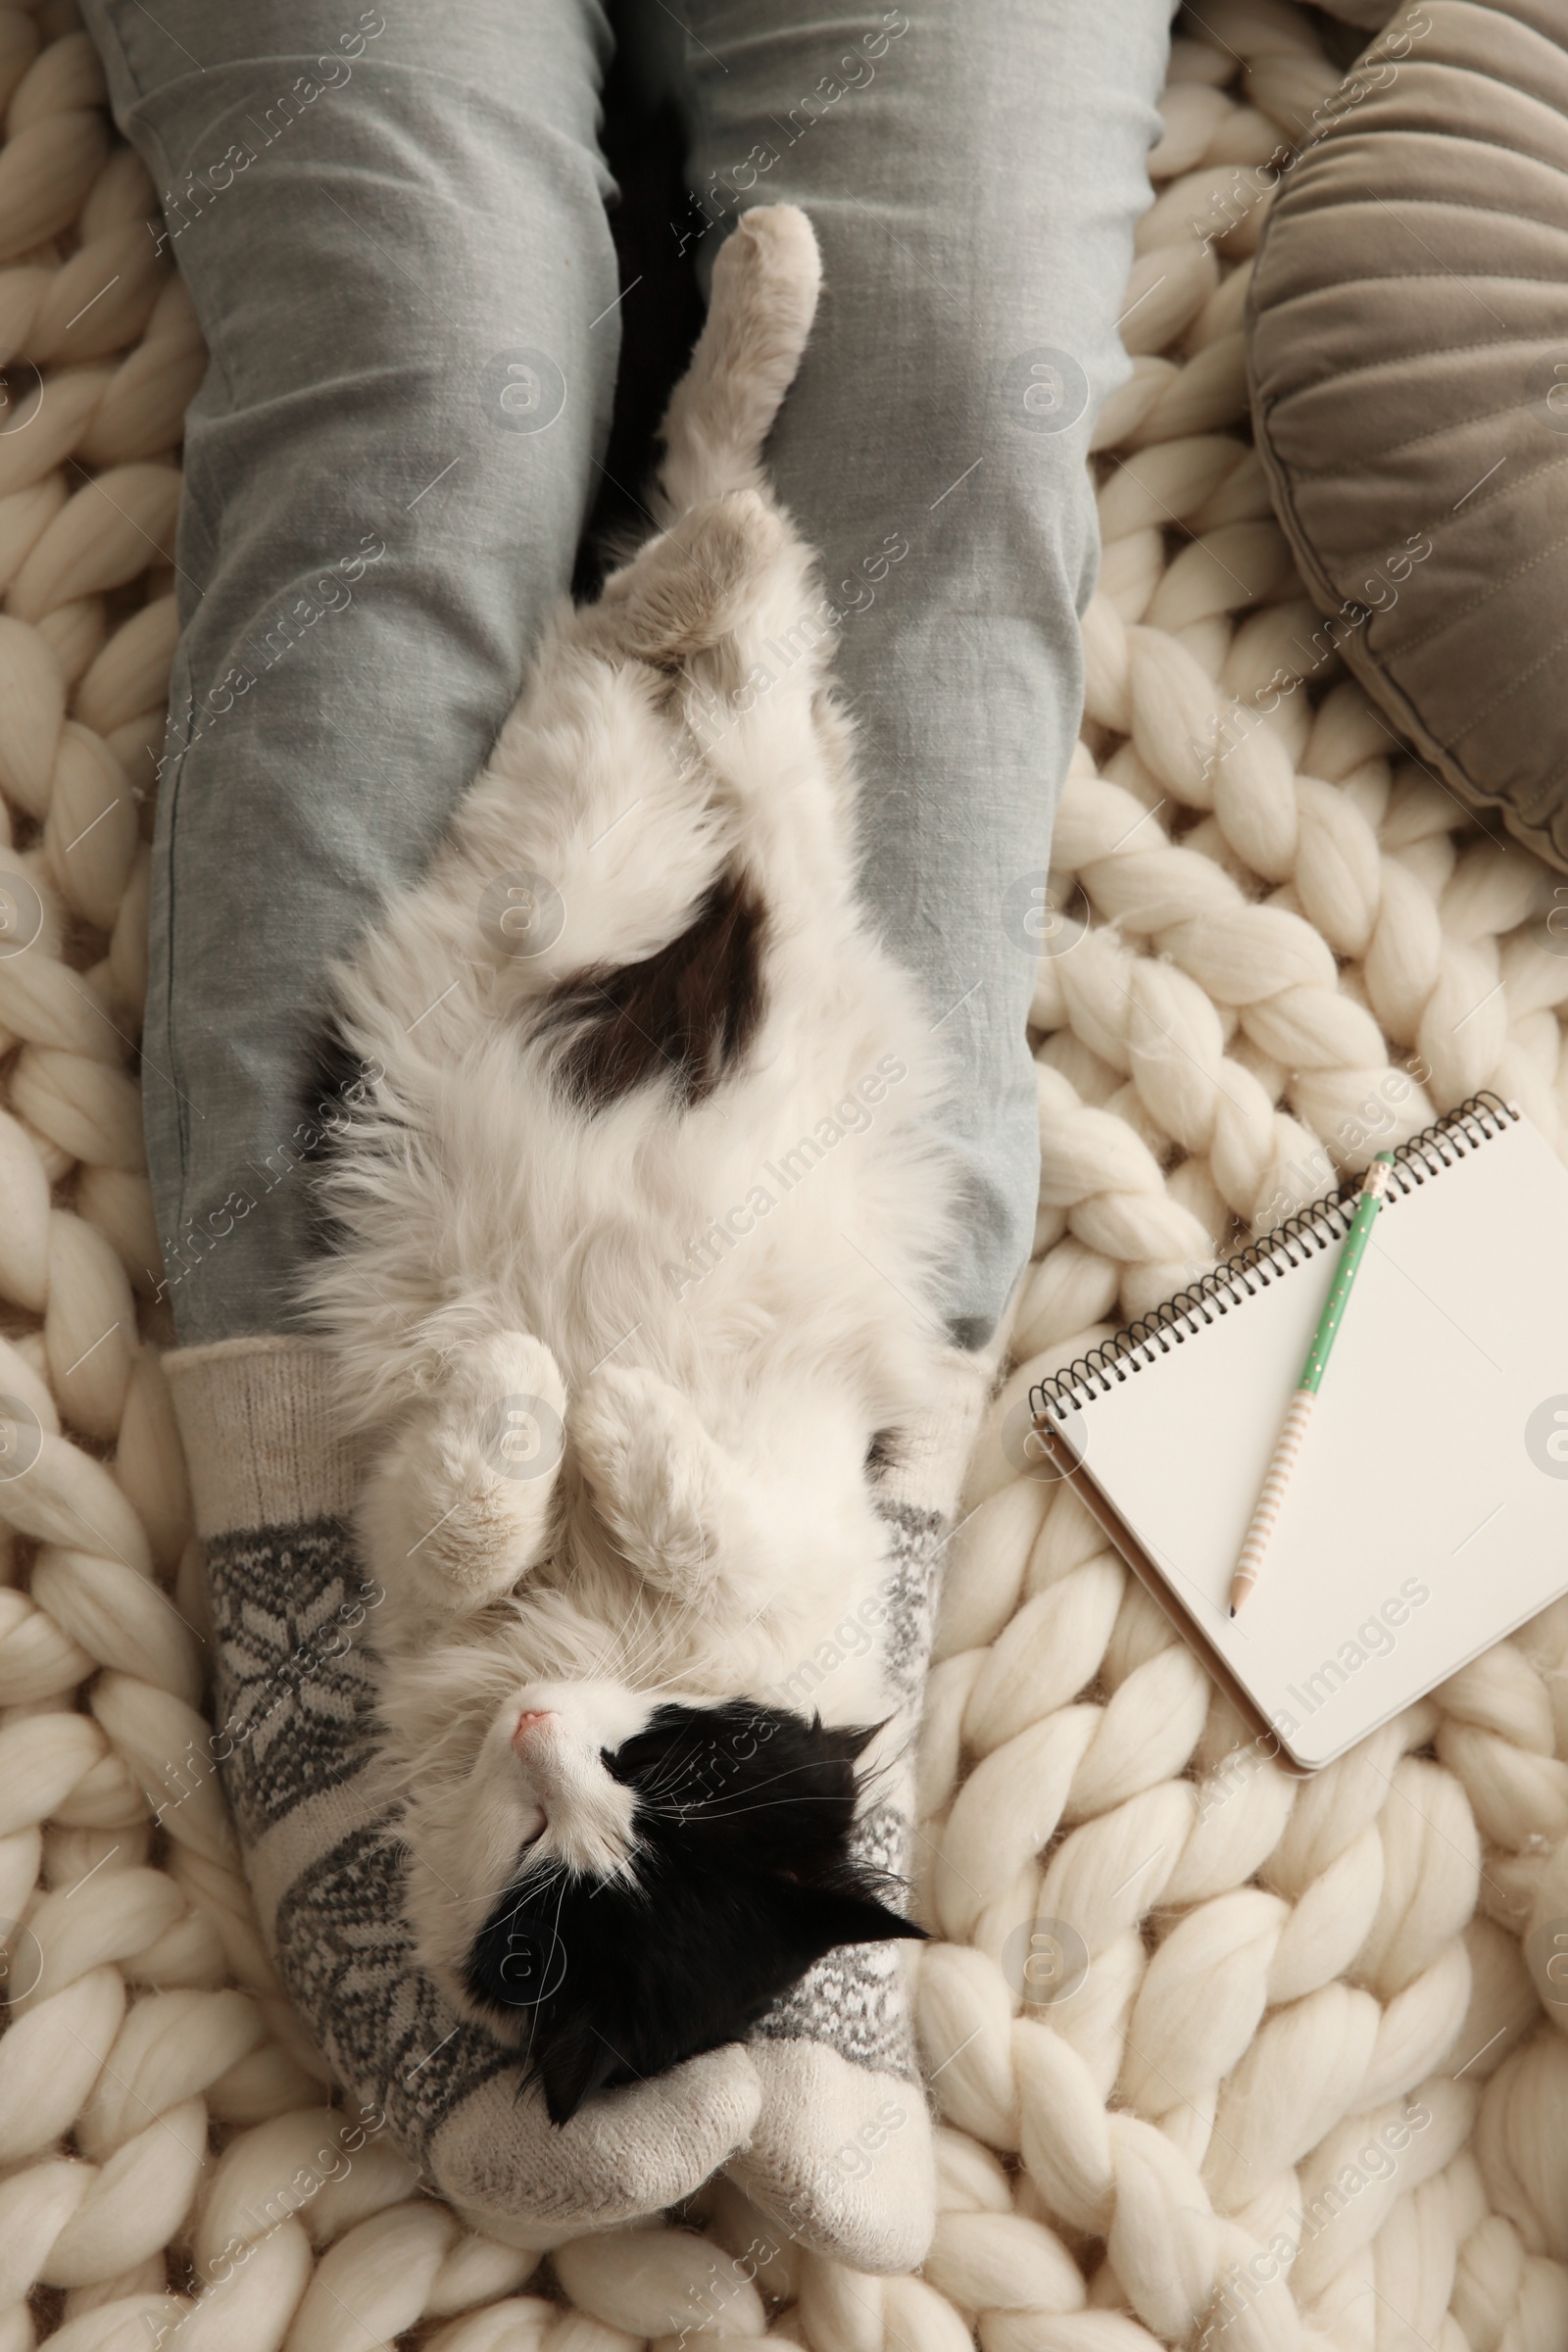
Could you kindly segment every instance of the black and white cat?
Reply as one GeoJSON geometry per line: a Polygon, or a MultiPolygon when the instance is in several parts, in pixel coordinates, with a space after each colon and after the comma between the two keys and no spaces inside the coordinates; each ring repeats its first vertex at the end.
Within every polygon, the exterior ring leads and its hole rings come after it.
{"type": "Polygon", "coordinates": [[[760,472],[760,453],[810,332],[820,263],[806,216],[779,206],[745,214],[716,261],[710,318],[665,422],[660,531],[610,578],[597,606],[558,613],[521,698],[427,876],[335,972],[318,1079],[346,1105],[312,1181],[325,1245],[307,1286],[312,1320],[332,1353],[344,1416],[370,1448],[359,1530],[367,1566],[387,1590],[377,1662],[384,1734],[410,1857],[406,1907],[420,1961],[464,2010],[521,2041],[558,2123],[591,2093],[738,2037],[827,1949],[914,1934],[849,1847],[889,1703],[875,1648],[834,1673],[818,1720],[791,1696],[823,1635],[874,1600],[888,1570],[875,1478],[950,1356],[931,1299],[954,1210],[952,1174],[930,1132],[944,1071],[914,985],[881,951],[857,902],[850,726],[824,681],[832,640],[812,564],[760,472]]]}

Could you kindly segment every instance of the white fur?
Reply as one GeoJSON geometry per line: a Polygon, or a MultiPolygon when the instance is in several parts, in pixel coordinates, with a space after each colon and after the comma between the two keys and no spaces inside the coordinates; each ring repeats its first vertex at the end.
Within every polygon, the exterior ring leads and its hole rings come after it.
{"type": "MultiPolygon", "coordinates": [[[[380,1693],[411,1852],[410,1913],[422,1960],[461,2001],[458,1966],[544,1816],[535,1852],[609,1870],[628,1863],[630,1820],[597,1750],[640,1726],[662,1692],[696,1699],[772,1694],[882,1583],[886,1540],[863,1465],[869,1441],[924,1402],[946,1347],[928,1300],[951,1215],[951,1178],[928,1128],[942,1074],[926,1011],[872,937],[857,902],[848,723],[829,696],[811,560],[764,489],[757,456],[808,333],[819,265],[805,216],[776,207],[744,216],[716,266],[711,317],[666,424],[669,525],[612,577],[597,608],[558,613],[521,698],[423,884],[399,902],[337,977],[350,1039],[371,1075],[326,1190],[352,1239],[312,1277],[310,1303],[336,1359],[343,1409],[373,1451],[360,1524],[368,1568],[386,1587],[380,1693]],[[533,1034],[540,1003],[568,978],[639,961],[682,933],[715,875],[741,868],[765,906],[762,1019],[744,1064],[692,1108],[651,1084],[589,1117],[551,1079],[556,1045],[533,1034]],[[500,876],[545,876],[565,909],[560,937],[533,957],[514,957],[491,921],[500,876]],[[549,1775],[513,1742],[519,1712],[556,1710],[549,1775]],[[699,1280],[686,1246],[727,1216],[731,1243],[699,1280]],[[778,1170],[804,1136],[821,1155],[787,1191],[778,1170]]],[[[830,1721],[876,1720],[885,1700],[875,1652],[836,1673],[818,1698],[830,1721]]]]}

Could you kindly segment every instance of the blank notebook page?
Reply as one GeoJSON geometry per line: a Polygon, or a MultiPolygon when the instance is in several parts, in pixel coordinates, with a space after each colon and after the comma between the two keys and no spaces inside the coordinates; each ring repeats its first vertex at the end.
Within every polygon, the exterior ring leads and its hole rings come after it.
{"type": "Polygon", "coordinates": [[[1336,1268],[1338,1242],[1279,1274],[1193,1332],[1099,1394],[1074,1389],[1077,1416],[1063,1425],[1091,1474],[1200,1629],[1300,1764],[1325,1764],[1568,1590],[1568,1174],[1541,1133],[1522,1117],[1403,1192],[1396,1183],[1377,1217],[1258,1585],[1234,1623],[1227,1611],[1228,1583],[1336,1268]]]}

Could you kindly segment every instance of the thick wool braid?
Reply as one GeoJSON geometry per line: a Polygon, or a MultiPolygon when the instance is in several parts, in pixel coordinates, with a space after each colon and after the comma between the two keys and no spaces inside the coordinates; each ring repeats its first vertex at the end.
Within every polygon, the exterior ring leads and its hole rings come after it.
{"type": "Polygon", "coordinates": [[[26,954],[0,957],[1,1115],[0,1391],[36,1419],[37,1460],[0,1494],[0,1894],[16,1993],[0,2042],[0,2345],[101,2352],[180,2327],[181,2352],[305,2352],[420,2330],[441,2352],[635,2352],[640,2342],[779,2333],[826,2351],[1025,2352],[1111,2352],[1223,2336],[1239,2349],[1380,2341],[1403,2318],[1432,2345],[1553,2347],[1568,2339],[1568,2007],[1540,2005],[1518,1940],[1568,1916],[1568,1610],[1557,1608],[1301,1789],[1245,1748],[1239,1727],[1067,1495],[1014,1475],[1006,1416],[1031,1381],[1167,1291],[1302,1183],[1392,1068],[1422,1073],[1395,1113],[1405,1127],[1490,1083],[1563,1136],[1568,968],[1531,935],[1555,884],[1520,851],[1502,858],[1399,753],[1356,690],[1320,671],[1254,729],[1234,716],[1312,634],[1246,442],[1239,318],[1263,205],[1252,172],[1336,85],[1310,16],[1274,0],[1210,0],[1178,45],[1124,329],[1138,368],[1101,421],[1104,580],[1086,622],[1089,718],[1056,833],[1061,899],[1098,927],[1066,956],[1045,958],[1035,1010],[1046,1163],[1037,1255],[949,1576],[923,1759],[928,1917],[918,2008],[941,2139],[943,2216],[923,2278],[873,2279],[778,2244],[733,2187],[711,2187],[683,2227],[576,2240],[522,2294],[537,2259],[467,2234],[381,2139],[356,2147],[262,1953],[216,1779],[193,1768],[154,1835],[170,1763],[203,1746],[201,1584],[147,1270],[158,1262],[128,1054],[142,1000],[147,833],[173,625],[169,566],[180,415],[204,365],[180,289],[155,259],[148,181],[106,131],[98,71],[69,4],[0,11],[0,331],[25,430],[0,444],[0,793],[46,927],[26,954]],[[1235,2282],[1293,2207],[1308,2209],[1412,2090],[1431,2119],[1270,2286],[1235,2282]],[[1022,2005],[1010,1938],[1049,1919],[1089,1967],[1072,1998],[1022,2005]]]}

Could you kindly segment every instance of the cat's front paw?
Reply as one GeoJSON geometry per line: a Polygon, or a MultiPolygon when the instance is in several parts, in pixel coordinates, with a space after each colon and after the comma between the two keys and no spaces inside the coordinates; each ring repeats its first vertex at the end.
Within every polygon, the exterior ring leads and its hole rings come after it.
{"type": "Polygon", "coordinates": [[[618,1545],[648,1583],[690,1603],[710,1592],[717,1574],[716,1496],[719,1469],[718,1452],[689,1403],[671,1386],[647,1371],[607,1366],[592,1376],[572,1406],[570,1435],[598,1513],[618,1545]]]}
{"type": "Polygon", "coordinates": [[[553,1494],[564,1447],[565,1390],[552,1351],[530,1334],[506,1333],[452,1352],[369,1476],[363,1514],[373,1554],[396,1576],[415,1579],[427,1597],[460,1610],[481,1606],[515,1584],[540,1555],[548,1533],[553,1494]]]}

